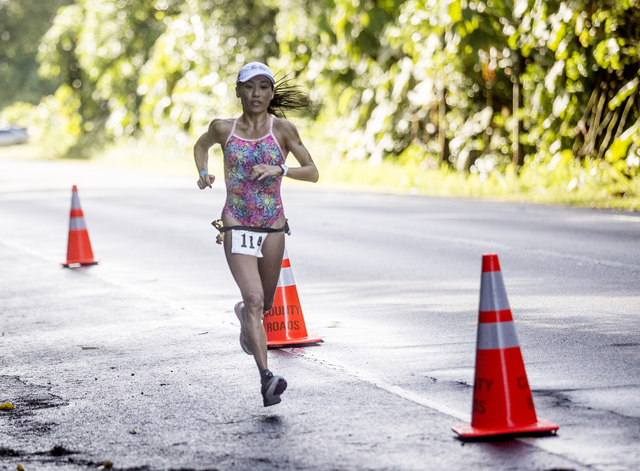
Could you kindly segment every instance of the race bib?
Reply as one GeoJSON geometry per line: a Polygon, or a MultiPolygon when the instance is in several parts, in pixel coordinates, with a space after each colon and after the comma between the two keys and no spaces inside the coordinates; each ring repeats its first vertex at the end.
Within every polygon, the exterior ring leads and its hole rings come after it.
{"type": "Polygon", "coordinates": [[[261,258],[263,255],[261,250],[263,242],[267,235],[267,233],[263,233],[244,230],[231,230],[232,236],[231,253],[250,255],[261,258]]]}

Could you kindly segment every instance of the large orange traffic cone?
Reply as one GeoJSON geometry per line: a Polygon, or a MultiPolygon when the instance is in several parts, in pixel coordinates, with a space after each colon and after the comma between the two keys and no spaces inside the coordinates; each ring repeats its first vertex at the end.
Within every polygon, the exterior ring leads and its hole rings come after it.
{"type": "Polygon", "coordinates": [[[500,435],[520,435],[544,433],[557,430],[559,426],[545,419],[537,418],[533,401],[501,273],[497,254],[485,254],[483,257],[477,342],[476,364],[471,424],[462,424],[453,427],[453,431],[465,438],[476,438],[500,435]]]}
{"type": "Polygon", "coordinates": [[[72,189],[72,198],[70,216],[68,244],[67,261],[61,264],[66,267],[97,264],[92,251],[88,233],[84,219],[83,212],[81,208],[76,186],[74,185],[72,189]]]}
{"type": "Polygon", "coordinates": [[[263,323],[266,331],[268,346],[280,346],[309,344],[322,342],[322,338],[312,335],[308,335],[288,255],[285,248],[280,274],[272,309],[265,314],[263,323]]]}

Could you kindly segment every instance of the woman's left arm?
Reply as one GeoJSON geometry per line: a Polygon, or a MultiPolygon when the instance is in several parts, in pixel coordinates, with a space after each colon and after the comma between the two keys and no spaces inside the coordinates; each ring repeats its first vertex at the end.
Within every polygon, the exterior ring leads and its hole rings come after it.
{"type": "Polygon", "coordinates": [[[300,167],[295,167],[289,168],[287,175],[289,177],[298,180],[312,182],[314,183],[318,181],[319,175],[317,168],[311,157],[310,153],[303,144],[299,134],[294,124],[287,120],[280,120],[284,147],[286,149],[292,153],[300,165],[300,167]]]}

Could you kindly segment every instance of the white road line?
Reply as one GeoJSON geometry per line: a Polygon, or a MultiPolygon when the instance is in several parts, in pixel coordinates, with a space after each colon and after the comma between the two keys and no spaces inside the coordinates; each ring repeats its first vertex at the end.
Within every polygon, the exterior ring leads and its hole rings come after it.
{"type": "MultiPolygon", "coordinates": [[[[405,399],[447,415],[454,417],[464,422],[471,422],[471,414],[462,412],[445,405],[429,399],[413,392],[407,390],[399,386],[391,384],[366,371],[342,367],[340,369],[347,374],[367,383],[371,384],[392,394],[394,394],[405,399]]],[[[307,356],[303,353],[300,353],[295,352],[303,357],[307,356]]],[[[317,357],[314,360],[319,361],[317,357]]]]}

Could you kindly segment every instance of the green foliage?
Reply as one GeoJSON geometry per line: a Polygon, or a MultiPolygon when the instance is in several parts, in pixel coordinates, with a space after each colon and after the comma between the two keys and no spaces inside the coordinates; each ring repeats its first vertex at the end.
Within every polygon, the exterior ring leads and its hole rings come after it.
{"type": "Polygon", "coordinates": [[[267,62],[268,58],[277,54],[274,27],[276,11],[269,6],[249,0],[222,0],[215,2],[185,2],[176,14],[164,17],[165,30],[155,43],[148,60],[142,68],[138,83],[137,94],[143,98],[140,110],[142,130],[151,135],[159,128],[171,129],[173,135],[186,140],[195,133],[200,133],[213,117],[219,116],[234,105],[235,77],[244,63],[257,60],[267,62]]]}
{"type": "MultiPolygon", "coordinates": [[[[80,0],[61,9],[39,46],[42,77],[57,84],[55,95],[37,108],[63,128],[68,139],[62,152],[88,156],[92,147],[111,140],[150,138],[187,148],[213,117],[238,113],[233,81],[242,64],[256,59],[307,84],[323,108],[317,119],[334,143],[330,161],[365,161],[375,165],[393,163],[426,171],[440,166],[445,157],[450,171],[505,188],[509,179],[519,178],[572,193],[594,185],[605,185],[612,194],[625,194],[638,186],[640,6],[636,0],[281,0],[80,0]]],[[[15,0],[0,0],[0,5],[11,4],[15,0]]]]}
{"type": "Polygon", "coordinates": [[[65,155],[72,146],[76,143],[77,137],[68,131],[73,127],[69,116],[65,114],[56,98],[50,95],[44,98],[39,105],[22,102],[17,102],[0,110],[0,122],[8,122],[29,129],[30,141],[40,144],[43,156],[50,158],[65,155]]]}
{"type": "Polygon", "coordinates": [[[152,48],[164,29],[162,18],[166,10],[176,9],[175,5],[153,0],[78,0],[75,4],[62,8],[59,12],[52,27],[44,37],[40,48],[41,76],[57,81],[58,87],[55,96],[60,112],[66,119],[66,133],[73,138],[72,145],[68,151],[73,155],[87,157],[93,148],[104,143],[107,137],[120,137],[124,134],[132,134],[137,128],[141,98],[136,92],[141,68],[148,60],[152,48]]]}
{"type": "Polygon", "coordinates": [[[277,52],[273,29],[275,11],[267,6],[248,0],[206,2],[167,0],[79,0],[74,4],[61,9],[52,27],[43,38],[40,56],[42,76],[59,82],[55,96],[62,114],[67,117],[66,133],[74,138],[74,144],[69,150],[73,155],[86,156],[98,145],[109,139],[120,139],[147,134],[151,139],[161,128],[168,141],[186,141],[192,128],[197,133],[230,102],[234,78],[242,64],[249,60],[264,60],[277,52]]]}
{"type": "Polygon", "coordinates": [[[63,5],[68,4],[71,0],[25,1],[21,0],[0,0],[0,85],[0,109],[14,102],[21,102],[38,103],[43,95],[54,92],[56,88],[54,83],[39,78],[36,57],[41,38],[49,28],[58,8],[63,5]]]}

